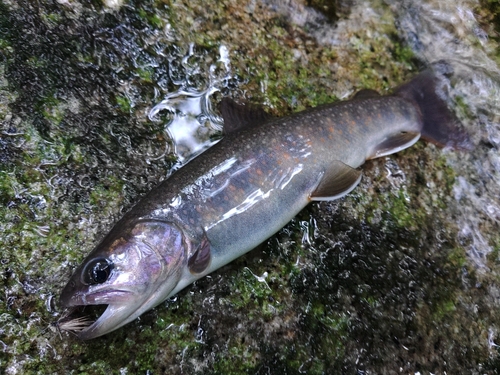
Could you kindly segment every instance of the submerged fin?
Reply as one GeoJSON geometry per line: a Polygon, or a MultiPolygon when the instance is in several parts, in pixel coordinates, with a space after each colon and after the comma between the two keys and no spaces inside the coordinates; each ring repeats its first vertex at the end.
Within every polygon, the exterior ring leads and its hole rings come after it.
{"type": "Polygon", "coordinates": [[[444,90],[445,76],[452,73],[451,66],[445,62],[441,61],[434,65],[434,70],[428,69],[422,72],[409,82],[401,86],[395,90],[394,95],[402,97],[415,103],[418,107],[422,115],[423,127],[421,132],[422,138],[441,147],[451,147],[455,149],[470,150],[472,146],[468,133],[461,128],[461,124],[456,117],[448,108],[446,102],[446,95],[444,90]]]}
{"type": "Polygon", "coordinates": [[[310,195],[310,200],[332,200],[339,199],[353,190],[360,182],[362,175],[361,171],[355,169],[347,165],[340,161],[335,161],[324,174],[315,190],[310,195]]]}
{"type": "Polygon", "coordinates": [[[366,159],[368,160],[396,153],[411,146],[418,141],[420,137],[420,133],[407,132],[394,135],[384,141],[376,147],[372,155],[371,155],[366,159]]]}
{"type": "Polygon", "coordinates": [[[207,269],[211,262],[211,254],[210,243],[205,233],[200,244],[197,249],[194,253],[188,260],[188,268],[192,274],[199,274],[207,269]]]}
{"type": "Polygon", "coordinates": [[[273,116],[264,111],[262,107],[254,105],[241,105],[229,98],[223,98],[219,106],[224,122],[224,134],[230,134],[242,129],[260,125],[274,118],[273,116]]]}
{"type": "Polygon", "coordinates": [[[353,99],[364,99],[380,97],[381,96],[377,91],[370,89],[362,89],[354,95],[353,99]]]}

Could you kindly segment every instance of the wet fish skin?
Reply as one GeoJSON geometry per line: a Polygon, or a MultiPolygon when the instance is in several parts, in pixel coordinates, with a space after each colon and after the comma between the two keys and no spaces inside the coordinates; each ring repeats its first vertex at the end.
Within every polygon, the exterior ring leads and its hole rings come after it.
{"type": "Polygon", "coordinates": [[[124,325],[200,278],[249,251],[278,231],[311,201],[336,199],[350,192],[360,181],[361,173],[357,168],[369,159],[390,154],[409,147],[419,139],[421,133],[436,143],[456,148],[469,148],[467,135],[457,128],[457,122],[441,97],[436,94],[442,82],[440,75],[429,70],[422,73],[389,96],[381,96],[371,91],[362,91],[352,100],[313,108],[290,116],[274,119],[228,101],[223,102],[222,112],[225,122],[225,137],[216,145],[180,169],[146,195],[116,225],[75,271],[61,295],[61,304],[65,307],[105,304],[109,306],[95,323],[79,332],[79,338],[88,339],[103,335],[124,325]]]}

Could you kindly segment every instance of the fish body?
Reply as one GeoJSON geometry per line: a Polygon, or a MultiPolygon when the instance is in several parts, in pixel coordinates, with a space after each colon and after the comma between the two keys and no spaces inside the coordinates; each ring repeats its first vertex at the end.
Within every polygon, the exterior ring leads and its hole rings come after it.
{"type": "Polygon", "coordinates": [[[76,270],[61,295],[62,306],[109,305],[98,320],[78,333],[79,338],[88,339],[102,335],[122,326],[181,290],[194,281],[210,273],[252,249],[278,231],[311,201],[336,199],[350,192],[361,180],[360,167],[366,160],[390,154],[411,146],[423,134],[437,143],[459,148],[467,143],[466,136],[456,129],[456,122],[441,98],[436,95],[437,85],[440,81],[435,73],[427,70],[389,96],[382,96],[370,91],[363,91],[352,100],[321,106],[282,118],[272,118],[264,113],[224,100],[221,110],[225,121],[225,136],[220,142],[174,173],[145,196],[117,224],[76,270]]]}

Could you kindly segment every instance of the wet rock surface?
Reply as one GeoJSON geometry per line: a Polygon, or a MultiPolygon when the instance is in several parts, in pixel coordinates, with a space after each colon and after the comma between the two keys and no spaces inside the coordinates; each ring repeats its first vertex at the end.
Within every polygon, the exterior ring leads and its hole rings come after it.
{"type": "MultiPolygon", "coordinates": [[[[334,8],[320,2],[160,1],[65,1],[4,1],[0,6],[0,236],[1,242],[0,369],[7,374],[36,373],[201,373],[205,374],[332,373],[496,373],[499,365],[497,346],[500,322],[498,307],[500,181],[499,72],[497,10],[487,2],[399,1],[337,1],[334,8]],[[469,131],[476,146],[471,153],[453,153],[422,142],[404,152],[366,163],[362,184],[341,201],[312,204],[267,243],[188,288],[133,323],[102,338],[83,342],[58,329],[57,297],[72,271],[111,226],[137,199],[167,176],[177,159],[167,126],[175,114],[164,110],[151,120],[147,113],[168,94],[185,90],[197,92],[217,87],[209,99],[214,105],[224,95],[266,105],[271,113],[279,116],[323,103],[345,99],[363,87],[385,92],[414,75],[421,68],[439,59],[449,60],[456,71],[449,88],[450,105],[469,131]],[[221,46],[227,47],[229,64],[222,54],[221,46]]],[[[208,116],[192,119],[205,125],[208,116]]],[[[208,124],[215,133],[218,124],[208,124]]]]}

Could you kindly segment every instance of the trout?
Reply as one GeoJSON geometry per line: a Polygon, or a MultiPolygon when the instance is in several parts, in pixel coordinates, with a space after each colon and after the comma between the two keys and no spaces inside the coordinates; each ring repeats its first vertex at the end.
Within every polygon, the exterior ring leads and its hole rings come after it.
{"type": "MultiPolygon", "coordinates": [[[[359,167],[367,160],[391,154],[412,146],[421,136],[443,147],[470,149],[470,143],[467,134],[447,106],[444,91],[445,73],[428,69],[395,90],[391,95],[383,96],[371,90],[362,90],[351,100],[321,106],[280,118],[271,117],[263,109],[241,105],[224,98],[220,108],[224,121],[224,137],[220,142],[178,170],[143,197],[111,230],[76,270],[62,292],[60,302],[65,309],[99,304],[107,306],[102,314],[88,326],[78,325],[77,336],[82,339],[91,339],[108,333],[130,322],[195,281],[250,251],[282,228],[310,202],[342,198],[360,183],[362,173],[359,167]]],[[[71,326],[66,317],[65,325],[71,326]]]]}

